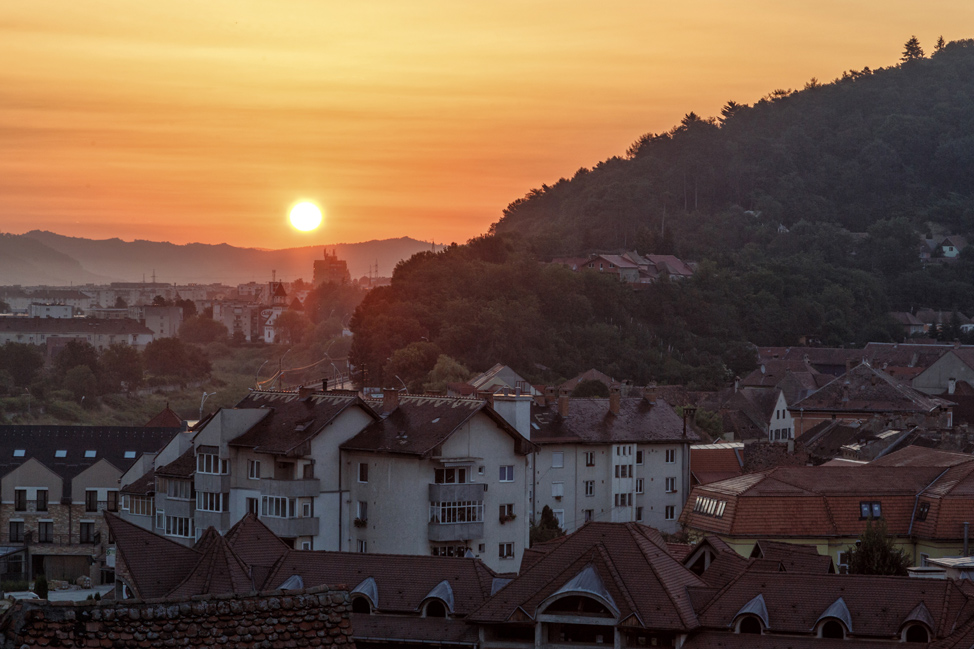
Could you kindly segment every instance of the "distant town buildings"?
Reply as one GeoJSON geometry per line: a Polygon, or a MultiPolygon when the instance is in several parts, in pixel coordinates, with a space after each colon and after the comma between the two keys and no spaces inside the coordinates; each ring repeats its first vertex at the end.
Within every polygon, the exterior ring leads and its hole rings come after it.
{"type": "Polygon", "coordinates": [[[324,259],[314,260],[313,269],[313,285],[316,287],[326,283],[333,283],[341,285],[349,283],[351,278],[346,261],[338,258],[337,251],[333,251],[329,254],[327,247],[324,251],[324,259]]]}

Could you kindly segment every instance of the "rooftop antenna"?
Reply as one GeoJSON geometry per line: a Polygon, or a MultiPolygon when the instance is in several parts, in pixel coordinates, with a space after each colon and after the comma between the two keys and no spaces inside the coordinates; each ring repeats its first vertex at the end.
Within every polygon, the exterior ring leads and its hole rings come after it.
{"type": "Polygon", "coordinates": [[[152,275],[152,283],[155,284],[156,282],[156,274],[154,269],[153,268],[152,275]]]}

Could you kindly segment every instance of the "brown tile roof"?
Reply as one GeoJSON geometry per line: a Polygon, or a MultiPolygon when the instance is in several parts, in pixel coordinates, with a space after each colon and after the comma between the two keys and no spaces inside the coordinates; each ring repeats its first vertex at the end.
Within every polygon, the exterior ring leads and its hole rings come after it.
{"type": "Polygon", "coordinates": [[[867,465],[856,466],[780,467],[763,473],[747,474],[738,478],[694,487],[680,520],[693,529],[732,536],[789,538],[804,537],[859,536],[868,522],[860,516],[860,502],[881,502],[882,513],[891,533],[897,535],[917,535],[923,538],[953,540],[961,538],[964,511],[974,505],[974,463],[966,463],[946,469],[939,467],[890,467],[867,465]],[[697,498],[710,498],[726,504],[721,517],[694,510],[697,498]],[[924,521],[917,520],[918,503],[930,502],[929,510],[924,521]]]}
{"type": "Polygon", "coordinates": [[[696,446],[690,446],[690,471],[697,480],[702,483],[716,481],[709,478],[718,475],[724,475],[723,480],[743,473],[743,463],[742,450],[730,445],[726,448],[720,448],[719,443],[714,445],[696,446]]]}
{"type": "Polygon", "coordinates": [[[334,646],[354,647],[347,592],[324,587],[284,593],[265,593],[223,597],[188,598],[146,602],[127,600],[104,603],[19,601],[3,618],[1,628],[7,646],[36,646],[144,648],[179,646],[227,646],[247,649],[261,647],[269,649],[303,646],[317,647],[334,646]]]}
{"type": "Polygon", "coordinates": [[[428,456],[464,424],[479,413],[485,414],[515,441],[516,452],[523,454],[530,452],[532,445],[491,408],[485,400],[454,397],[428,396],[407,396],[399,396],[398,406],[384,418],[375,421],[359,433],[341,445],[340,449],[349,450],[428,456]]]}
{"type": "Polygon", "coordinates": [[[191,446],[181,455],[175,460],[165,465],[156,468],[155,474],[162,477],[185,478],[190,478],[195,474],[196,466],[195,448],[191,446]]]}
{"type": "Polygon", "coordinates": [[[867,363],[862,363],[804,399],[790,406],[793,414],[802,410],[806,412],[892,413],[929,413],[949,403],[941,399],[926,395],[897,381],[884,372],[878,370],[867,363]]]}
{"type": "Polygon", "coordinates": [[[355,393],[333,391],[302,396],[294,392],[276,392],[254,391],[235,406],[239,409],[250,408],[268,408],[270,413],[246,432],[230,442],[231,446],[248,447],[260,452],[278,454],[303,451],[306,444],[339,415],[348,408],[357,406],[374,418],[379,418],[355,393]]]}
{"type": "MultiPolygon", "coordinates": [[[[226,532],[225,539],[236,554],[248,565],[266,567],[268,572],[291,548],[277,536],[252,513],[248,513],[226,532]]],[[[258,585],[263,584],[262,579],[258,585]]]]}
{"type": "Polygon", "coordinates": [[[746,571],[721,590],[699,614],[701,624],[712,629],[725,629],[731,624],[739,611],[758,594],[763,595],[771,633],[810,635],[819,618],[838,598],[842,598],[851,615],[853,637],[887,639],[897,634],[914,609],[922,602],[936,621],[935,635],[941,637],[950,633],[958,622],[967,621],[960,618],[968,599],[952,581],[882,576],[778,573],[772,577],[759,571],[746,571]]]}
{"type": "Polygon", "coordinates": [[[131,319],[67,318],[44,318],[34,317],[28,318],[16,316],[0,316],[0,332],[27,333],[39,333],[57,335],[129,335],[133,334],[152,335],[153,331],[135,320],[131,319]]]}
{"type": "Polygon", "coordinates": [[[740,386],[755,387],[775,387],[790,374],[805,374],[814,375],[820,373],[803,359],[766,359],[753,371],[740,381],[740,386]]]}
{"type": "Polygon", "coordinates": [[[619,415],[612,415],[609,411],[609,399],[570,399],[568,417],[561,417],[556,406],[532,408],[532,441],[539,444],[581,443],[599,444],[625,442],[649,443],[698,442],[701,438],[689,427],[686,436],[683,435],[683,421],[668,403],[658,398],[653,402],[643,398],[621,398],[619,415]]]}
{"type": "Polygon", "coordinates": [[[184,428],[184,420],[167,405],[165,408],[146,423],[144,427],[184,428]]]}
{"type": "Polygon", "coordinates": [[[721,588],[735,579],[748,568],[748,559],[731,550],[719,553],[701,575],[701,579],[710,586],[721,588]]]}
{"type": "Polygon", "coordinates": [[[558,390],[573,390],[580,382],[594,380],[602,382],[608,387],[616,383],[613,378],[600,371],[593,368],[585,371],[560,385],[558,390]]]}
{"type": "MultiPolygon", "coordinates": [[[[738,634],[724,630],[708,630],[691,636],[683,646],[684,649],[847,649],[852,646],[864,646],[847,639],[827,639],[814,637],[810,635],[800,636],[788,636],[785,640],[780,636],[770,635],[738,634]]],[[[903,643],[898,640],[883,641],[870,639],[867,645],[869,649],[903,649],[903,643]]]]}
{"type": "Polygon", "coordinates": [[[120,492],[135,495],[153,495],[155,492],[155,471],[150,469],[148,472],[131,483],[121,486],[120,492]]]}
{"type": "Polygon", "coordinates": [[[375,580],[378,599],[375,609],[383,613],[417,613],[427,595],[441,582],[447,581],[453,591],[455,615],[464,616],[481,606],[490,595],[493,578],[497,575],[477,559],[441,557],[418,555],[396,555],[319,551],[291,551],[283,556],[262,586],[268,590],[278,587],[292,576],[300,576],[305,585],[343,583],[351,590],[370,577],[375,580]]]}
{"type": "Polygon", "coordinates": [[[257,590],[251,575],[251,570],[233,551],[226,539],[211,527],[202,536],[195,549],[202,555],[194,568],[179,585],[167,593],[167,597],[186,598],[197,595],[215,595],[235,593],[247,593],[257,590]]]}
{"type": "Polygon", "coordinates": [[[542,603],[583,573],[590,575],[594,572],[619,611],[619,617],[623,624],[661,629],[691,629],[699,626],[687,593],[687,587],[707,585],[671,556],[657,530],[636,524],[588,523],[572,534],[562,538],[559,544],[497,593],[468,619],[485,623],[500,623],[520,619],[527,621],[536,617],[542,603]]]}
{"type": "Polygon", "coordinates": [[[831,557],[819,554],[816,547],[811,545],[795,544],[762,539],[757,542],[751,556],[780,563],[782,570],[788,572],[816,573],[821,574],[834,572],[831,557]]]}
{"type": "Polygon", "coordinates": [[[147,599],[163,597],[179,584],[196,566],[201,556],[197,551],[126,521],[114,514],[106,513],[105,518],[114,537],[119,558],[125,565],[131,580],[130,586],[140,598],[147,599]]]}
{"type": "Polygon", "coordinates": [[[871,461],[869,466],[928,467],[950,467],[974,461],[974,456],[962,453],[958,453],[916,446],[908,446],[871,461]]]}

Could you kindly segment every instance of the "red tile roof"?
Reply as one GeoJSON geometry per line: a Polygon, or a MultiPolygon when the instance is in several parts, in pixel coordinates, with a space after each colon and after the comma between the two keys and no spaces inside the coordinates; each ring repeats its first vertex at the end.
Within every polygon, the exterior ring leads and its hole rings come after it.
{"type": "Polygon", "coordinates": [[[683,422],[670,405],[658,398],[653,402],[643,398],[621,398],[619,415],[613,415],[609,410],[609,399],[570,399],[568,416],[564,417],[559,414],[557,405],[532,408],[532,441],[539,444],[561,444],[566,443],[599,444],[626,442],[649,443],[698,442],[701,438],[689,427],[686,436],[683,435],[683,422]]]}
{"type": "Polygon", "coordinates": [[[184,427],[184,420],[167,405],[165,408],[146,423],[144,427],[158,427],[179,428],[184,427]]]}
{"type": "Polygon", "coordinates": [[[880,371],[866,363],[862,363],[802,400],[789,406],[793,414],[802,410],[806,413],[819,412],[892,413],[930,413],[948,404],[945,400],[926,395],[897,381],[884,372],[880,371]]]}
{"type": "Polygon", "coordinates": [[[194,568],[202,555],[193,549],[144,529],[110,513],[105,513],[105,519],[115,539],[119,559],[126,566],[126,574],[130,575],[130,585],[139,598],[148,599],[163,597],[179,584],[194,568]]]}
{"type": "Polygon", "coordinates": [[[148,472],[134,481],[126,485],[121,485],[120,492],[129,494],[142,495],[153,495],[155,491],[155,474],[154,470],[149,470],[148,472]]]}
{"type": "Polygon", "coordinates": [[[156,468],[155,474],[162,477],[183,478],[190,478],[195,474],[196,466],[195,448],[191,446],[181,455],[175,460],[165,465],[156,468]]]}

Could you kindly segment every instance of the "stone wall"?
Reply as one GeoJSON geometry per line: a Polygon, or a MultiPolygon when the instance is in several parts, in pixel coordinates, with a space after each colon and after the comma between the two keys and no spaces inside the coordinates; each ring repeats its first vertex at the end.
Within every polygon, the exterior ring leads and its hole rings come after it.
{"type": "Polygon", "coordinates": [[[45,602],[20,601],[0,619],[0,647],[38,646],[85,647],[179,647],[228,646],[244,648],[325,647],[337,646],[354,649],[350,616],[350,602],[347,591],[324,586],[300,591],[274,591],[245,595],[203,596],[185,600],[126,601],[101,603],[45,602]]]}

